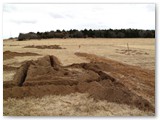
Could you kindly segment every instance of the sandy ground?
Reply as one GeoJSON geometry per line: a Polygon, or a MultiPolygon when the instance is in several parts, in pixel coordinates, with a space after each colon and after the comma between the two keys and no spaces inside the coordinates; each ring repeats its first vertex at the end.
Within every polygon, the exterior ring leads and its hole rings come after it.
{"type": "MultiPolygon", "coordinates": [[[[4,52],[9,51],[23,53],[29,52],[41,54],[40,55],[30,56],[16,56],[10,59],[5,59],[3,64],[10,67],[17,68],[26,60],[34,60],[45,55],[53,55],[57,57],[61,62],[64,66],[73,64],[74,63],[82,63],[86,62],[87,63],[91,61],[83,57],[79,57],[75,55],[76,52],[94,54],[101,57],[109,59],[114,60],[127,64],[131,65],[138,66],[143,69],[154,71],[155,65],[155,39],[80,39],[49,39],[47,40],[38,40],[22,41],[18,41],[12,40],[4,41],[4,48],[3,46],[4,52]],[[23,48],[30,45],[60,45],[61,47],[67,49],[47,49],[27,48],[23,48]],[[129,51],[127,46],[127,42],[129,46],[129,51]]],[[[119,105],[116,103],[112,103],[105,101],[99,101],[100,103],[96,102],[95,109],[100,108],[98,112],[95,113],[91,108],[85,108],[80,111],[76,113],[76,110],[74,105],[75,101],[72,101],[72,106],[68,105],[66,110],[61,107],[53,112],[52,108],[48,107],[52,104],[47,102],[49,101],[45,101],[44,102],[45,98],[50,100],[58,98],[58,99],[62,99],[66,96],[55,96],[51,95],[51,97],[47,96],[39,99],[39,104],[29,113],[26,111],[32,109],[28,107],[28,108],[22,112],[20,109],[21,106],[25,107],[27,103],[27,105],[31,106],[36,103],[37,99],[28,97],[23,99],[15,100],[15,98],[10,98],[4,101],[4,115],[92,115],[101,116],[108,115],[106,116],[119,115],[154,115],[154,113],[150,112],[143,111],[136,108],[132,108],[126,105],[119,105]],[[8,108],[14,104],[12,103],[16,104],[10,109],[8,108]],[[41,106],[41,104],[47,104],[48,106],[41,106]],[[114,107],[120,108],[115,110],[114,107]],[[70,113],[65,111],[70,110],[70,113]],[[123,110],[126,109],[126,111],[123,110]]],[[[12,80],[16,70],[9,70],[5,69],[3,75],[4,81],[8,81],[12,80]]],[[[90,101],[90,98],[84,94],[75,93],[70,95],[65,95],[69,98],[72,97],[78,99],[83,95],[86,101],[90,101]]],[[[65,103],[63,100],[57,103],[56,102],[57,108],[65,103]]],[[[86,104],[92,105],[88,103],[82,103],[82,109],[86,104]]],[[[154,97],[151,101],[154,106],[154,97]]],[[[93,105],[94,103],[96,101],[93,101],[93,105]]],[[[154,80],[153,83],[154,85],[154,80]]]]}

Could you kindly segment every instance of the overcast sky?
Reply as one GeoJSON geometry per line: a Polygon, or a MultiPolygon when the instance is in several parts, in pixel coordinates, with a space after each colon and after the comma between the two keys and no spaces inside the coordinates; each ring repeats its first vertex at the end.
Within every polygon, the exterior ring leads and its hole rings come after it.
{"type": "Polygon", "coordinates": [[[4,4],[3,7],[3,38],[13,37],[17,37],[20,33],[35,32],[39,31],[41,32],[54,30],[61,29],[59,30],[79,29],[77,30],[86,29],[108,29],[110,28],[115,29],[119,29],[123,28],[125,29],[129,28],[140,29],[155,29],[155,4],[4,4]]]}

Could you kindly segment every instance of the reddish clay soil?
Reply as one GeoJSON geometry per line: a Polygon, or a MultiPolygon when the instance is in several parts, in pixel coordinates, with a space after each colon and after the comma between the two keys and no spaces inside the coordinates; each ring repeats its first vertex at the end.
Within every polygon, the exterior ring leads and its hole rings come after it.
{"type": "Polygon", "coordinates": [[[31,48],[44,49],[66,49],[64,48],[63,48],[58,45],[35,45],[37,46],[33,45],[29,45],[31,46],[26,46],[23,48],[31,48]]]}
{"type": "Polygon", "coordinates": [[[4,60],[11,59],[17,56],[33,56],[38,55],[40,54],[28,52],[23,53],[13,52],[9,51],[5,51],[4,53],[3,51],[3,58],[4,60]]]}
{"type": "MultiPolygon", "coordinates": [[[[150,110],[154,112],[154,107],[148,100],[134,92],[131,90],[135,87],[131,86],[132,89],[128,89],[129,85],[123,83],[133,80],[132,75],[137,79],[143,81],[147,80],[152,77],[153,77],[150,71],[139,69],[141,68],[136,68],[113,61],[109,60],[101,59],[103,60],[99,62],[95,62],[100,58],[88,57],[92,62],[88,63],[74,64],[67,66],[62,66],[59,60],[54,56],[49,56],[49,55],[38,59],[38,60],[34,61],[27,61],[21,65],[21,66],[17,71],[14,77],[13,81],[4,81],[4,87],[3,91],[4,99],[13,98],[21,98],[30,96],[37,97],[42,97],[48,94],[48,95],[52,94],[57,95],[64,95],[77,92],[84,93],[89,93],[92,98],[99,100],[106,100],[110,102],[115,102],[121,104],[125,104],[136,107],[142,110],[150,110]],[[123,73],[125,77],[120,77],[123,73]],[[142,78],[143,80],[139,79],[142,78]],[[137,72],[138,69],[138,74],[137,72]]],[[[76,55],[85,57],[90,55],[86,54],[76,53],[76,55]]],[[[146,91],[152,93],[151,95],[155,94],[150,91],[146,91]]],[[[146,84],[149,86],[152,84],[146,84]]],[[[133,82],[128,82],[131,83],[133,82]]]]}

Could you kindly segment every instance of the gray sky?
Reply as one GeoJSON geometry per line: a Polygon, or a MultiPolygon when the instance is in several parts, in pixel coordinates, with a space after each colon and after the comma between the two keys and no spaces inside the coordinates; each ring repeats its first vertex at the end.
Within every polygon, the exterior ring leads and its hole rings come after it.
{"type": "Polygon", "coordinates": [[[78,30],[85,29],[108,29],[110,28],[115,29],[119,29],[123,28],[125,29],[129,28],[140,29],[155,29],[155,4],[4,4],[3,7],[3,38],[13,37],[17,37],[20,33],[35,32],[39,31],[41,32],[54,30],[61,29],[59,30],[66,29],[64,30],[75,29],[80,29],[78,30]]]}

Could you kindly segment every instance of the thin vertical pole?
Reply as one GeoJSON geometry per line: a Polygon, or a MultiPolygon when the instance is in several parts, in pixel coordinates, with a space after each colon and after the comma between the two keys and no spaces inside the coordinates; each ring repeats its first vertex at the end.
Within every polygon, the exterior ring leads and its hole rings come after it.
{"type": "Polygon", "coordinates": [[[129,44],[127,42],[127,47],[128,53],[129,55],[129,44]]]}

